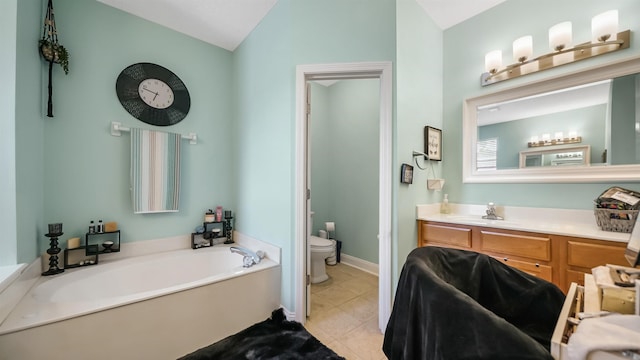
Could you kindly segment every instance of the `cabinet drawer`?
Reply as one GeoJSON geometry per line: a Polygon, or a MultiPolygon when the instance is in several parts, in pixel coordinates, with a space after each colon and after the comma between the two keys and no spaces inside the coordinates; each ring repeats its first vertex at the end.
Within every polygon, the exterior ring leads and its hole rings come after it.
{"type": "Polygon", "coordinates": [[[626,259],[624,257],[624,252],[625,248],[621,246],[604,245],[569,241],[568,244],[568,265],[589,268],[607,264],[627,265],[626,259]]]}
{"type": "Polygon", "coordinates": [[[481,250],[484,251],[508,255],[512,255],[530,258],[545,261],[551,260],[550,249],[550,239],[547,237],[542,237],[505,233],[486,231],[481,231],[481,250]]]}
{"type": "Polygon", "coordinates": [[[423,224],[422,234],[423,238],[423,245],[432,244],[437,245],[435,244],[447,245],[460,248],[471,249],[471,229],[467,228],[462,228],[439,225],[431,224],[423,224]]]}
{"type": "Polygon", "coordinates": [[[502,262],[508,265],[518,269],[524,272],[537,277],[548,281],[553,283],[552,267],[547,265],[510,259],[508,257],[504,257],[492,256],[502,262]]]}

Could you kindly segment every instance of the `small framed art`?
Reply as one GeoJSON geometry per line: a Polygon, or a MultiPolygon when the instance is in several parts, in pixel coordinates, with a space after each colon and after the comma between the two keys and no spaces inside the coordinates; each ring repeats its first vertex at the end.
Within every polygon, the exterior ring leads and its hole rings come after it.
{"type": "Polygon", "coordinates": [[[429,156],[429,160],[440,161],[442,160],[442,130],[428,126],[426,126],[424,131],[425,143],[425,153],[429,156]]]}
{"type": "Polygon", "coordinates": [[[413,176],[413,166],[406,164],[402,164],[401,169],[401,183],[410,184],[412,184],[413,176]]]}

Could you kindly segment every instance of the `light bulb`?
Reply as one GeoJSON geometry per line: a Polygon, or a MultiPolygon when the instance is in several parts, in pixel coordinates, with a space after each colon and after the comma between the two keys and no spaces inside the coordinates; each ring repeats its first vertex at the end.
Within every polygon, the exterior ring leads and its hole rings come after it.
{"type": "Polygon", "coordinates": [[[551,49],[555,51],[559,51],[564,49],[570,47],[572,42],[572,23],[568,21],[562,22],[553,26],[549,29],[549,45],[551,49]]]}
{"type": "Polygon", "coordinates": [[[517,39],[513,42],[513,53],[514,61],[521,62],[525,61],[532,56],[533,52],[532,45],[532,36],[524,36],[517,39]]]}
{"type": "Polygon", "coordinates": [[[502,54],[501,50],[495,50],[490,52],[485,55],[485,70],[490,73],[493,74],[497,72],[500,68],[502,65],[502,54]]]}
{"type": "Polygon", "coordinates": [[[618,10],[611,10],[592,17],[592,42],[595,43],[609,41],[613,41],[617,40],[618,24],[618,10]]]}

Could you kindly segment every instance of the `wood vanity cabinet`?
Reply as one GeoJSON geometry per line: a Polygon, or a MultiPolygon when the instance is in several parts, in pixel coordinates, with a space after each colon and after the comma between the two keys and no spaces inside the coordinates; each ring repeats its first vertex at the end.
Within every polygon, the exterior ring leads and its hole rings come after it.
{"type": "Polygon", "coordinates": [[[590,273],[592,268],[599,265],[610,264],[625,265],[626,261],[623,255],[627,243],[596,240],[539,233],[475,226],[418,220],[418,246],[437,246],[455,248],[474,251],[489,255],[511,266],[533,275],[554,283],[565,292],[569,289],[571,282],[582,284],[585,273],[590,273]]]}
{"type": "Polygon", "coordinates": [[[564,285],[567,289],[572,281],[584,287],[584,273],[591,273],[591,269],[597,266],[608,264],[612,264],[625,266],[629,265],[624,256],[624,252],[627,244],[622,242],[616,242],[568,237],[564,237],[562,246],[566,246],[566,277],[564,285]]]}

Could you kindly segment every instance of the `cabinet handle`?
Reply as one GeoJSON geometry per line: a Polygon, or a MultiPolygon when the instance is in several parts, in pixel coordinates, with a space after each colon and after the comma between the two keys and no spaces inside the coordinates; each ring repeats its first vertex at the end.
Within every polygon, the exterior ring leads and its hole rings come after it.
{"type": "Polygon", "coordinates": [[[540,266],[540,264],[539,263],[535,263],[535,266],[539,268],[540,266]]]}
{"type": "Polygon", "coordinates": [[[505,257],[502,259],[506,262],[509,260],[507,259],[509,258],[505,257]]]}

